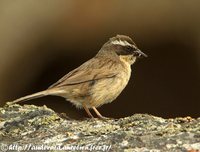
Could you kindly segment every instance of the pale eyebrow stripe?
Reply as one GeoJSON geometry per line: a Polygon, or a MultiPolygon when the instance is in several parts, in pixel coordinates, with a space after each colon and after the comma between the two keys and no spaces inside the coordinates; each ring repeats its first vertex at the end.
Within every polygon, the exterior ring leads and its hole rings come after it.
{"type": "Polygon", "coordinates": [[[116,44],[124,46],[128,46],[126,45],[130,46],[134,46],[132,45],[126,41],[116,40],[112,42],[112,44],[116,44]]]}

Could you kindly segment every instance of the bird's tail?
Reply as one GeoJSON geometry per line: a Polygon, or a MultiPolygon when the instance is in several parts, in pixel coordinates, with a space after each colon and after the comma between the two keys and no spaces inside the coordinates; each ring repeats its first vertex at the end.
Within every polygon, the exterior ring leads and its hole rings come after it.
{"type": "Polygon", "coordinates": [[[51,89],[53,90],[49,89],[48,89],[40,92],[39,92],[29,95],[19,98],[9,103],[9,104],[13,104],[29,100],[33,99],[38,98],[49,95],[58,95],[58,94],[63,92],[60,90],[51,89]]]}

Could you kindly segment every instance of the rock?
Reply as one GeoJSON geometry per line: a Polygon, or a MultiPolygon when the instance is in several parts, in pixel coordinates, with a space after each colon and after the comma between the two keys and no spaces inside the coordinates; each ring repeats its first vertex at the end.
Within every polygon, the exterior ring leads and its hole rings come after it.
{"type": "Polygon", "coordinates": [[[17,104],[12,105],[6,105],[2,108],[0,108],[0,151],[19,151],[23,150],[28,151],[71,151],[77,150],[82,151],[118,151],[133,152],[142,151],[140,152],[149,151],[155,152],[170,151],[196,151],[200,150],[200,118],[196,119],[189,117],[169,119],[165,119],[146,114],[135,114],[129,117],[118,119],[101,120],[97,119],[73,120],[56,113],[45,106],[39,107],[32,105],[25,105],[21,106],[17,104]]]}

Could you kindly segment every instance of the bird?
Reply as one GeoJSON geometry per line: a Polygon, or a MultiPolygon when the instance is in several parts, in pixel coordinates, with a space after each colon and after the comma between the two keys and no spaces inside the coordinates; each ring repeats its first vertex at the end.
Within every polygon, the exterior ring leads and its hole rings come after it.
{"type": "Polygon", "coordinates": [[[127,85],[131,76],[131,65],[139,58],[148,56],[140,50],[129,36],[123,35],[117,35],[110,38],[100,49],[95,56],[84,63],[77,68],[68,73],[60,79],[45,90],[29,95],[22,97],[11,102],[11,104],[19,103],[20,102],[37,98],[49,95],[64,97],[67,100],[74,104],[77,108],[81,108],[85,110],[89,117],[94,118],[94,117],[90,111],[92,109],[96,114],[98,118],[105,119],[97,109],[99,107],[105,104],[110,103],[116,99],[124,89],[127,85]]]}

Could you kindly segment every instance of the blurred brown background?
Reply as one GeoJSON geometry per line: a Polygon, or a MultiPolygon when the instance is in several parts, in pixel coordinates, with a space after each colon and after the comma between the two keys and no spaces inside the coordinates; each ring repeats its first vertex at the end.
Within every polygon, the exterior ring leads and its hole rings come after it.
{"type": "MultiPolygon", "coordinates": [[[[116,118],[131,115],[135,113],[147,113],[168,118],[178,116],[189,116],[196,117],[200,116],[200,2],[197,0],[176,0],[172,1],[164,0],[145,1],[147,0],[107,1],[97,1],[65,0],[21,1],[14,1],[0,0],[0,99],[1,105],[10,100],[45,89],[68,72],[95,55],[100,48],[109,38],[118,34],[126,34],[133,38],[139,48],[148,54],[149,58],[138,61],[133,67],[132,77],[129,84],[120,96],[112,103],[98,109],[103,115],[116,118]]],[[[50,96],[26,102],[26,104],[44,105],[44,104],[58,112],[66,112],[71,118],[86,117],[84,110],[77,110],[73,105],[61,98],[50,96]]]]}

